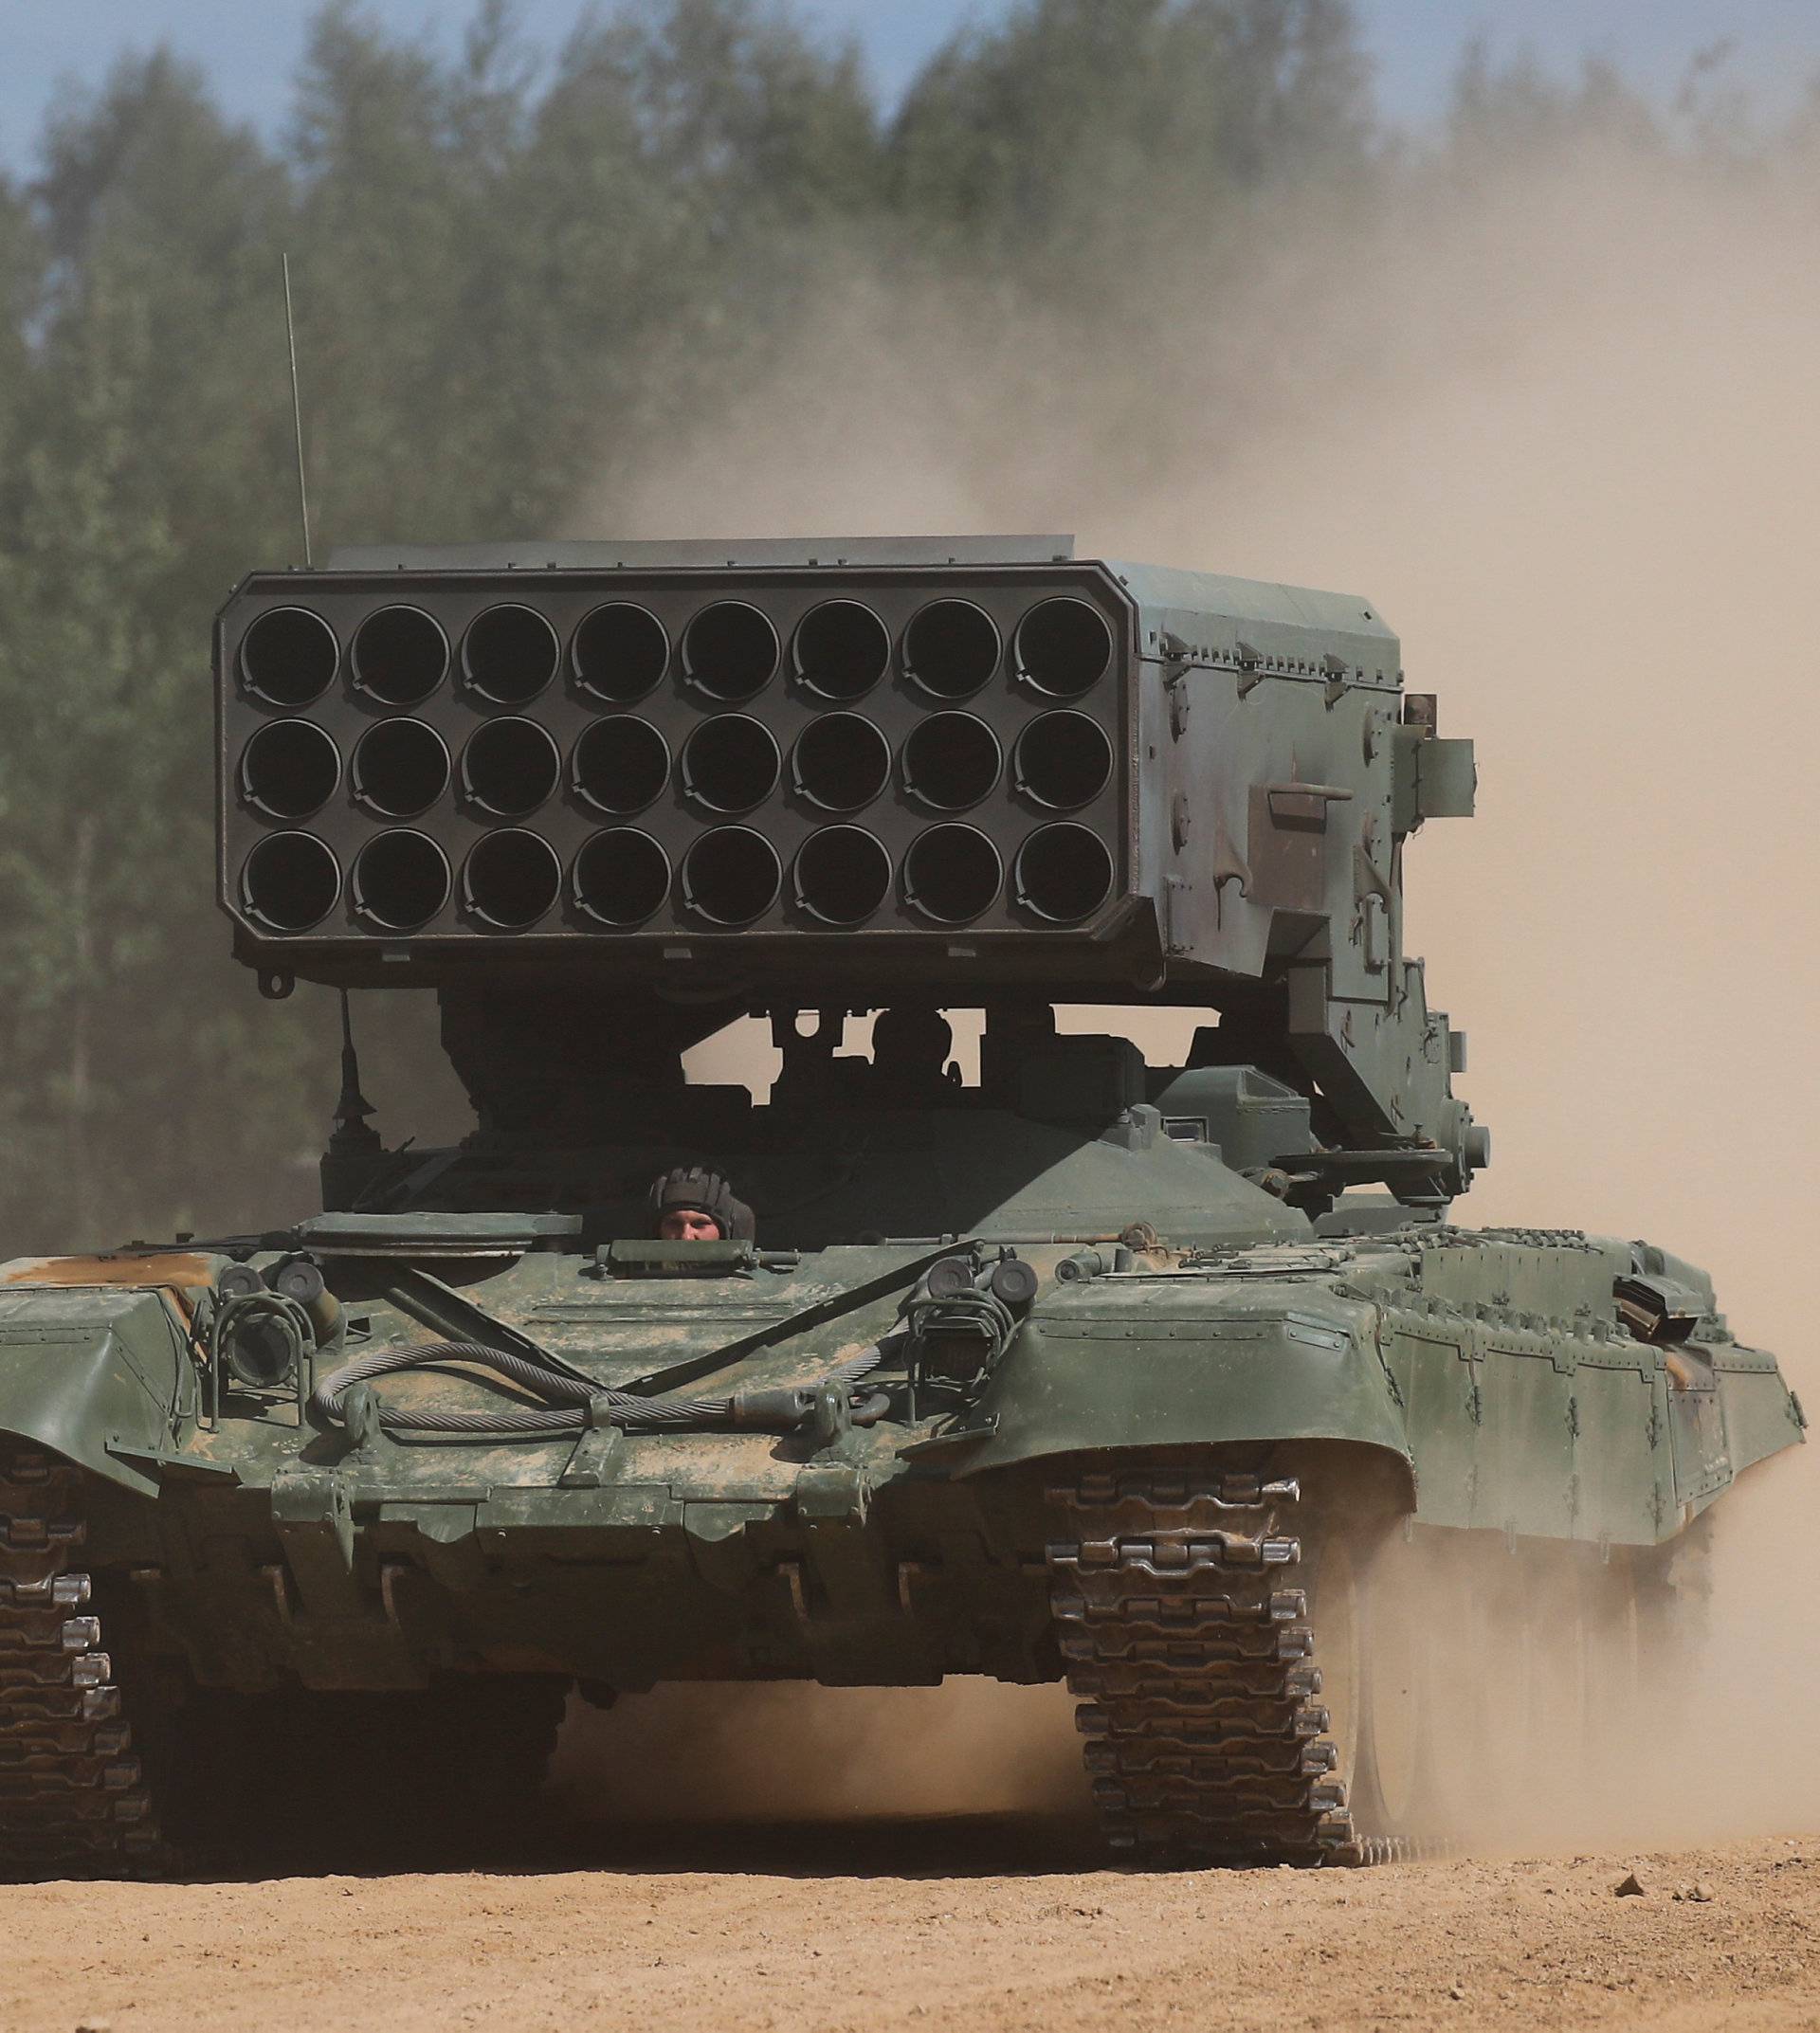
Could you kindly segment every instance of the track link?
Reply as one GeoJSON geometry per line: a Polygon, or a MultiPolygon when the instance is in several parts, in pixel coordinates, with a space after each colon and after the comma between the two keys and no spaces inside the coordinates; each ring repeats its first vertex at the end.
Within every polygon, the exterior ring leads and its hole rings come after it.
{"type": "Polygon", "coordinates": [[[0,1875],[117,1871],[155,1861],[160,1852],[158,1832],[98,1617],[90,1612],[91,1577],[73,1564],[86,1540],[83,1473],[59,1458],[28,1447],[0,1445],[0,1875]]]}
{"type": "Polygon", "coordinates": [[[1299,1482],[1243,1474],[1090,1473],[1047,1493],[1058,1535],[1047,1551],[1052,1609],[1084,1747],[1084,1761],[1105,1835],[1113,1847],[1162,1859],[1176,1854],[1217,1862],[1358,1865],[1396,1861],[1412,1853],[1401,1840],[1362,1834],[1356,1825],[1325,1709],[1306,1592],[1292,1584],[1302,1546],[1277,1522],[1301,1497],[1299,1482]]]}

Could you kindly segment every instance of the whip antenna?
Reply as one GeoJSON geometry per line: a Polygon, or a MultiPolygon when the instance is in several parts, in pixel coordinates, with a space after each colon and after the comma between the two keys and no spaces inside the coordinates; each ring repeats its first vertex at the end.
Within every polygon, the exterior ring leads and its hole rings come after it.
{"type": "Polygon", "coordinates": [[[282,255],[282,263],[293,414],[299,500],[306,569],[313,569],[313,561],[304,457],[303,436],[289,260],[287,251],[282,255]]]}

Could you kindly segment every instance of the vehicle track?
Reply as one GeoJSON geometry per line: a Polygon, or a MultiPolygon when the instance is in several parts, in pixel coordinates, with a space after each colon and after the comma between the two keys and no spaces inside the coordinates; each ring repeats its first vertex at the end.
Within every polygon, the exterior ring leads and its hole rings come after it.
{"type": "Polygon", "coordinates": [[[1330,1721],[1306,1589],[1293,1585],[1302,1544],[1280,1523],[1302,1495],[1297,1479],[1166,1471],[1088,1473],[1048,1493],[1059,1536],[1047,1547],[1052,1604],[1070,1692],[1083,1698],[1075,1714],[1102,1830],[1115,1847],[1165,1861],[1178,1855],[1213,1862],[1363,1865],[1404,1860],[1415,1854],[1407,1839],[1357,1825],[1330,1721]]]}
{"type": "Polygon", "coordinates": [[[155,1861],[160,1845],[155,1814],[98,1617],[89,1610],[91,1577],[71,1564],[86,1541],[82,1471],[46,1453],[15,1446],[0,1450],[0,1874],[119,1872],[155,1861]]]}

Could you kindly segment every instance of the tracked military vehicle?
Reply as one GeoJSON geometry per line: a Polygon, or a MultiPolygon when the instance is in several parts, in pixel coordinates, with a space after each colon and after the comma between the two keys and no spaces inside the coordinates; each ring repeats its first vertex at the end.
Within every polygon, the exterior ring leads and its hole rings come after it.
{"type": "Polygon", "coordinates": [[[348,1044],[318,1214],[286,1228],[8,1265],[0,1288],[0,1854],[17,1871],[121,1867],[302,1814],[337,1842],[376,1818],[460,1833],[530,1797],[563,1705],[685,1679],[917,1685],[965,1673],[1074,1689],[1092,1795],[1112,1842],[1156,1857],[1356,1864],[1446,1826],[1449,1759],[1561,1766],[1591,1692],[1620,1686],[1672,1544],[1748,1465],[1801,1439],[1801,1413],[1772,1360],[1730,1336],[1702,1274],[1655,1247],[1556,1229],[1469,1229],[1448,1214],[1490,1153],[1454,1083],[1465,1051],[1405,948],[1403,858],[1418,828],[1471,811],[1472,752],[1403,681],[1397,639],[1365,600],[1074,556],[1065,539],[374,549],[244,581],[215,626],[221,902],[263,990],[412,989],[430,994],[478,1126],[454,1149],[381,1142],[348,1044]],[[713,1166],[756,1211],[753,1236],[668,1241],[650,1232],[649,1182],[675,1163],[713,1166]],[[1459,1671],[1491,1616],[1568,1636],[1568,1677],[1504,1673],[1492,1699],[1462,1700],[1459,1671]],[[690,1048],[751,1015],[770,1018],[782,1064],[768,1095],[684,1077],[690,1048]],[[1124,1035],[1083,1031],[1080,1007],[1199,1012],[1185,1063],[1150,1065],[1124,1035]],[[939,1010],[983,1011],[976,1077],[956,1080],[939,1010]],[[872,1053],[847,1020],[884,1009],[872,1053]]]}

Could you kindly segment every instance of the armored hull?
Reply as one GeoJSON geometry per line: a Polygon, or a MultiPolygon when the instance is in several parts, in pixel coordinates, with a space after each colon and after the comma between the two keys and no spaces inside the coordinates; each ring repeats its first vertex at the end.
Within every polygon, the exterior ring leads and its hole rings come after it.
{"type": "Polygon", "coordinates": [[[1471,756],[1403,686],[1394,639],[1364,602],[1076,560],[1043,541],[769,547],[343,557],[322,574],[249,579],[217,628],[223,902],[267,994],[300,978],[433,989],[478,1127],[459,1149],[388,1151],[369,1126],[349,1031],[320,1215],[288,1229],[5,1266],[0,1290],[0,1853],[18,1871],[116,1868],[270,1834],[269,1758],[335,1776],[284,1813],[334,1850],[367,1826],[495,1832],[529,1801],[564,1705],[687,1679],[911,1686],[963,1674],[1070,1684],[1108,1840],[1162,1858],[1365,1863],[1448,1831],[1458,1761],[1571,1760],[1574,1711],[1633,1684],[1639,1617],[1670,1585],[1669,1551],[1745,1468],[1802,1438],[1802,1415],[1772,1359],[1733,1340],[1702,1274],[1654,1247],[1555,1230],[1468,1230],[1448,1215],[1489,1147],[1450,1083],[1465,1052],[1402,950],[1401,850],[1424,821],[1470,808],[1471,756]],[[755,1241],[652,1239],[643,1192],[666,1166],[707,1156],[758,1210],[755,1241]],[[1507,1713],[1460,1703],[1456,1661],[1513,1612],[1566,1633],[1564,1680],[1510,1687],[1507,1713]],[[1055,1004],[1204,1008],[1186,1064],[1150,1067],[1122,1037],[1059,1033],[1055,1004]],[[783,1063],[768,1098],[684,1080],[682,1054],[733,1018],[768,1013],[783,1063]],[[984,1010],[977,1078],[950,1067],[935,1003],[984,1010]],[[870,1053],[846,1045],[847,1018],[879,1007],[919,1014],[870,1053]]]}
{"type": "MultiPolygon", "coordinates": [[[[239,1795],[212,1770],[204,1813],[177,1751],[214,1706],[251,1742],[321,1730],[386,1750],[364,1787],[340,1760],[336,1820],[356,1827],[354,1802],[395,1811],[399,1786],[497,1827],[504,1747],[519,1805],[572,1683],[601,1698],[671,1679],[810,1678],[836,1684],[928,1684],[954,1673],[1070,1682],[1108,1835],[1161,1853],[1301,1861],[1370,1860],[1445,1827],[1444,1805],[1422,1794],[1455,1645],[1510,1570],[1547,1576],[1552,1617],[1585,1591],[1589,1660],[1657,1583],[1663,1549],[1751,1462],[1799,1439],[1798,1412],[1770,1358],[1733,1342],[1707,1299],[1672,1344],[1633,1334],[1614,1295],[1643,1280],[1700,1291],[1695,1275],[1647,1248],[1569,1233],[1415,1227],[1327,1237],[1201,1150],[1158,1136],[1147,1112],[1069,1150],[1059,1181],[957,1233],[801,1247],[585,1240],[576,1219],[452,1212],[328,1217],[252,1248],[11,1264],[0,1300],[9,1381],[6,1854],[26,1866],[152,1854],[159,1824],[188,1839],[257,1838],[265,1802],[253,1769],[239,1795]],[[342,1342],[269,1387],[210,1370],[203,1345],[224,1271],[317,1262],[342,1309],[342,1342]],[[407,1414],[537,1408],[542,1398],[487,1366],[486,1348],[540,1351],[608,1394],[757,1404],[807,1393],[792,1431],[737,1430],[734,1412],[679,1431],[579,1407],[562,1434],[413,1435],[407,1414]],[[915,1308],[937,1263],[989,1275],[1009,1251],[1037,1287],[1001,1341],[915,1308]],[[307,1393],[342,1365],[420,1349],[432,1366],[387,1373],[359,1421],[312,1419],[307,1393]],[[1432,1613],[1417,1629],[1373,1620],[1373,1583],[1421,1561],[1432,1613]],[[1196,1239],[1169,1234],[1202,1183],[1196,1239]],[[864,1398],[839,1376],[870,1351],[864,1398]]],[[[975,1155],[985,1172],[1034,1124],[957,1107],[953,1117],[857,1117],[881,1166],[975,1155]]],[[[636,1172],[644,1153],[595,1156],[636,1172]]]]}

